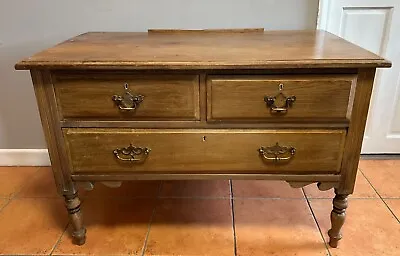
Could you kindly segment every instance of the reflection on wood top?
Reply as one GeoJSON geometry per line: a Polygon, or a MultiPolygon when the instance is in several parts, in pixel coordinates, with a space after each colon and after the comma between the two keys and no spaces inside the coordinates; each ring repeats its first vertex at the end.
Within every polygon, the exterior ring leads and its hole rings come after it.
{"type": "Polygon", "coordinates": [[[267,31],[263,33],[159,33],[133,32],[95,32],[85,33],[21,61],[16,65],[16,69],[49,68],[62,69],[60,68],[103,69],[197,69],[259,69],[282,68],[330,68],[391,67],[390,62],[376,55],[325,31],[267,31]]]}

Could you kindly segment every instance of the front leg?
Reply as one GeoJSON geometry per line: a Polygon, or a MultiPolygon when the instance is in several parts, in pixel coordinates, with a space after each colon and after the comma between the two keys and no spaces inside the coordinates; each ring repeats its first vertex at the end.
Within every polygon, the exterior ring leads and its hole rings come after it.
{"type": "Polygon", "coordinates": [[[66,207],[68,211],[70,220],[72,227],[72,235],[74,242],[78,245],[82,245],[85,243],[86,237],[86,230],[83,224],[82,213],[81,214],[80,204],[81,204],[79,199],[78,196],[77,192],[71,195],[65,195],[64,194],[66,207]]]}
{"type": "Polygon", "coordinates": [[[328,234],[330,238],[329,245],[334,248],[338,247],[338,242],[342,237],[341,229],[345,221],[346,213],[346,209],[348,206],[348,198],[347,200],[348,195],[346,194],[338,194],[337,190],[335,190],[336,195],[334,199],[333,200],[333,209],[330,216],[331,220],[331,228],[328,232],[328,234]]]}

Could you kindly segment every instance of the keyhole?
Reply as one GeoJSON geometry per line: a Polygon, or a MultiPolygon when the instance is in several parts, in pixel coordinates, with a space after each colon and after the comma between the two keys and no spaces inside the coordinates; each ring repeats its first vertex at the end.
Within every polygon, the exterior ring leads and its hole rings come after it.
{"type": "Polygon", "coordinates": [[[282,91],[284,86],[283,83],[280,83],[279,86],[279,90],[282,91]]]}
{"type": "Polygon", "coordinates": [[[128,88],[128,83],[125,83],[124,85],[124,89],[127,90],[128,88]]]}
{"type": "Polygon", "coordinates": [[[203,136],[202,139],[204,141],[206,141],[206,136],[203,136]]]}

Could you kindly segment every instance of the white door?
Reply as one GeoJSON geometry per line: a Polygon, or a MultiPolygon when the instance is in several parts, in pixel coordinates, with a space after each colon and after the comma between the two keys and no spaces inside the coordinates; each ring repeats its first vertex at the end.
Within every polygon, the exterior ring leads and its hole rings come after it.
{"type": "Polygon", "coordinates": [[[362,150],[362,153],[370,154],[391,153],[400,153],[400,42],[400,0],[320,0],[320,7],[318,19],[318,29],[323,29],[339,36],[387,59],[393,62],[392,68],[388,69],[378,69],[376,75],[375,81],[362,150]]]}

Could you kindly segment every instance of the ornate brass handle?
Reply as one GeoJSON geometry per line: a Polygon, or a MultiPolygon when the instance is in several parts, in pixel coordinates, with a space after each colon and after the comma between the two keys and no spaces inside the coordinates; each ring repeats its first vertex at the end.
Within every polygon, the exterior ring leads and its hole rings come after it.
{"type": "Polygon", "coordinates": [[[140,103],[144,100],[144,96],[139,94],[140,95],[133,95],[128,89],[128,84],[124,84],[125,92],[122,96],[118,95],[114,95],[113,94],[112,99],[116,105],[121,110],[126,111],[135,110],[139,107],[140,103]]]}
{"type": "Polygon", "coordinates": [[[267,106],[270,107],[271,112],[274,113],[283,114],[287,113],[289,107],[291,107],[296,100],[296,98],[295,96],[287,97],[282,93],[277,94],[279,95],[273,96],[265,96],[264,98],[264,102],[265,100],[267,106]],[[279,101],[284,103],[278,106],[277,107],[277,102],[279,101]]]}
{"type": "Polygon", "coordinates": [[[150,148],[145,147],[145,148],[133,146],[131,143],[130,146],[122,148],[118,148],[114,150],[113,151],[113,155],[114,154],[116,158],[122,161],[126,161],[138,163],[143,163],[147,158],[151,150],[150,148]]]}
{"type": "Polygon", "coordinates": [[[260,147],[258,150],[261,157],[265,160],[271,161],[274,162],[281,162],[286,163],[290,161],[295,155],[296,150],[294,147],[280,146],[277,142],[274,146],[266,147],[260,147]]]}
{"type": "Polygon", "coordinates": [[[265,95],[264,100],[266,104],[270,109],[271,113],[276,114],[286,114],[288,110],[289,106],[290,108],[296,100],[296,96],[286,97],[283,93],[284,85],[285,84],[281,83],[278,86],[279,93],[275,96],[266,96],[265,95]]]}

